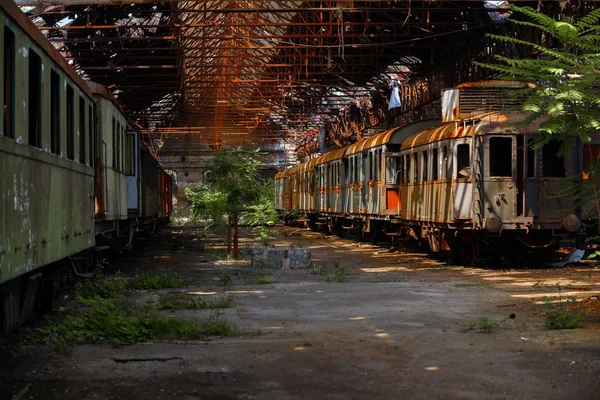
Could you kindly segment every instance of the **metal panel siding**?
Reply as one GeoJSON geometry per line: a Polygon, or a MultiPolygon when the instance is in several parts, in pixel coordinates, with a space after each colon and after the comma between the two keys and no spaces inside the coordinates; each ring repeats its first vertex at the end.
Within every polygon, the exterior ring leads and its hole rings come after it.
{"type": "Polygon", "coordinates": [[[0,221],[0,283],[4,282],[44,265],[56,261],[93,246],[94,242],[93,202],[93,173],[90,167],[78,165],[7,138],[0,138],[0,187],[2,192],[0,198],[0,207],[2,214],[0,221]]]}
{"type": "Polygon", "coordinates": [[[125,117],[111,101],[96,95],[96,112],[98,143],[97,148],[99,152],[99,168],[102,169],[101,178],[97,183],[98,186],[97,191],[103,199],[103,206],[104,210],[97,210],[100,212],[95,216],[99,220],[123,220],[128,218],[127,203],[127,181],[124,173],[112,168],[113,152],[113,147],[112,122],[113,118],[123,126],[128,126],[125,117]],[[102,146],[103,142],[107,146],[102,146]]]}

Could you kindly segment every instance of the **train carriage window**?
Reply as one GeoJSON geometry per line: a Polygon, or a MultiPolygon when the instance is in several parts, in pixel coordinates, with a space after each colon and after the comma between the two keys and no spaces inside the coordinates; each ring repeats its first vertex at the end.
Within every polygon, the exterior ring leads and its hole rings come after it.
{"type": "Polygon", "coordinates": [[[448,179],[449,173],[448,175],[449,170],[449,166],[448,151],[447,146],[444,146],[442,152],[442,172],[441,170],[443,180],[448,179]]]}
{"type": "Polygon", "coordinates": [[[71,86],[67,85],[66,109],[67,125],[66,129],[67,137],[67,159],[74,160],[75,135],[74,132],[75,128],[74,113],[74,91],[71,86]]]}
{"type": "Polygon", "coordinates": [[[565,163],[564,156],[558,154],[560,150],[561,143],[557,141],[551,141],[543,146],[542,152],[543,162],[543,177],[565,177],[565,163]]]}
{"type": "Polygon", "coordinates": [[[51,152],[58,155],[60,154],[61,141],[60,116],[61,118],[60,107],[60,77],[58,73],[51,69],[51,72],[50,115],[51,122],[50,126],[51,136],[51,152]]]}
{"type": "Polygon", "coordinates": [[[437,182],[438,178],[438,173],[440,164],[438,156],[438,150],[436,147],[434,150],[433,148],[432,159],[432,180],[437,182]]]}
{"type": "Polygon", "coordinates": [[[411,181],[411,155],[409,154],[405,156],[405,165],[406,177],[405,181],[406,183],[410,183],[411,181]]]}
{"type": "Polygon", "coordinates": [[[4,136],[10,138],[14,138],[15,130],[14,131],[15,94],[15,35],[8,27],[4,27],[4,74],[3,78],[4,86],[3,96],[4,136]]]}
{"type": "Polygon", "coordinates": [[[89,165],[93,168],[95,163],[94,156],[95,135],[94,131],[93,109],[92,105],[88,105],[88,124],[89,146],[89,165]]]}
{"type": "Polygon", "coordinates": [[[600,159],[600,145],[596,144],[588,144],[583,146],[583,170],[582,174],[584,179],[588,179],[590,172],[598,167],[598,163],[600,159]]]}
{"type": "Polygon", "coordinates": [[[413,157],[414,167],[414,181],[415,183],[419,182],[419,169],[420,171],[419,158],[418,153],[414,153],[413,157]]]}
{"type": "Polygon", "coordinates": [[[489,143],[489,169],[491,177],[511,177],[512,175],[513,158],[512,153],[512,149],[513,139],[510,137],[491,137],[489,143]]]}
{"type": "Polygon", "coordinates": [[[469,178],[471,170],[470,161],[470,145],[465,143],[457,145],[457,151],[456,149],[457,159],[457,178],[469,178]]]}
{"type": "Polygon", "coordinates": [[[423,176],[422,180],[423,182],[427,182],[428,180],[428,169],[429,171],[428,164],[428,153],[425,151],[424,151],[422,156],[423,162],[423,176]]]}
{"type": "Polygon", "coordinates": [[[120,122],[117,122],[116,143],[116,169],[119,171],[123,170],[122,169],[121,156],[121,126],[120,122]]]}
{"type": "Polygon", "coordinates": [[[386,157],[386,162],[385,160],[386,168],[386,184],[395,184],[396,182],[397,161],[397,157],[386,157]]]}
{"type": "Polygon", "coordinates": [[[536,154],[537,152],[533,149],[534,139],[528,139],[527,142],[527,150],[526,148],[527,156],[527,166],[526,175],[528,178],[536,176],[535,175],[536,154]]]}
{"type": "Polygon", "coordinates": [[[126,143],[127,137],[125,133],[125,126],[122,127],[121,136],[121,170],[124,172],[126,168],[125,160],[127,148],[126,143]]]}
{"type": "Polygon", "coordinates": [[[29,55],[29,86],[28,95],[29,105],[28,103],[29,110],[28,115],[29,119],[29,144],[36,147],[41,147],[41,136],[42,127],[41,123],[42,119],[42,94],[41,75],[42,65],[41,58],[30,48],[29,55]]]}
{"type": "Polygon", "coordinates": [[[80,96],[79,103],[79,161],[82,165],[86,163],[86,140],[87,134],[86,135],[85,113],[85,102],[84,98],[80,96]]]}
{"type": "Polygon", "coordinates": [[[363,153],[362,160],[362,172],[361,181],[366,182],[370,180],[371,178],[369,175],[369,170],[370,158],[372,158],[372,153],[363,153]]]}
{"type": "Polygon", "coordinates": [[[112,122],[112,165],[113,169],[117,169],[117,153],[116,149],[117,149],[116,145],[117,139],[116,140],[117,132],[116,119],[113,117],[112,122]]]}

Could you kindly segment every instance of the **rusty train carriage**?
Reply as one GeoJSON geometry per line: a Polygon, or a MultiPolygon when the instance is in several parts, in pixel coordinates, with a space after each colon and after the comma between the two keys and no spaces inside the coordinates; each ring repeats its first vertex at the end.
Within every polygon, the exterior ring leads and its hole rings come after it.
{"type": "Polygon", "coordinates": [[[0,116],[0,187],[2,191],[0,198],[0,284],[70,255],[94,246],[94,231],[93,208],[94,178],[91,134],[93,97],[85,83],[65,62],[14,4],[3,2],[0,8],[0,43],[4,56],[0,68],[0,97],[4,111],[0,116]]]}
{"type": "Polygon", "coordinates": [[[558,144],[552,142],[535,151],[530,147],[542,120],[522,128],[523,114],[498,111],[481,112],[482,104],[472,100],[473,92],[461,93],[464,88],[479,88],[497,97],[499,91],[521,87],[521,85],[495,81],[484,81],[462,85],[442,95],[443,120],[425,120],[391,130],[329,153],[280,173],[275,177],[278,199],[277,208],[282,211],[296,210],[307,213],[309,224],[326,224],[331,228],[351,224],[350,228],[369,232],[374,229],[396,235],[400,232],[427,240],[432,251],[451,250],[470,241],[482,244],[474,238],[486,239],[486,243],[499,239],[515,239],[528,246],[541,243],[551,243],[561,237],[582,237],[582,220],[591,220],[592,201],[579,205],[570,197],[551,196],[577,181],[564,182],[568,175],[581,176],[590,160],[583,156],[590,150],[596,157],[600,146],[600,135],[595,135],[589,145],[578,144],[566,156],[557,156],[558,144]]]}
{"type": "Polygon", "coordinates": [[[35,311],[50,308],[61,292],[74,282],[74,276],[83,273],[83,268],[94,266],[92,255],[96,246],[108,243],[119,252],[127,239],[131,242],[133,233],[149,221],[156,223],[168,219],[171,209],[171,179],[151,153],[140,142],[140,131],[128,119],[119,105],[103,86],[84,81],[19,9],[11,2],[0,2],[0,47],[3,52],[0,71],[0,164],[0,331],[10,331],[32,316],[35,311]],[[129,204],[128,192],[139,201],[129,204]]]}
{"type": "Polygon", "coordinates": [[[94,218],[95,216],[97,233],[101,234],[118,230],[119,221],[126,221],[128,217],[127,202],[127,180],[125,172],[126,160],[131,158],[135,149],[127,146],[126,131],[131,130],[131,125],[117,103],[104,86],[90,82],[88,83],[94,95],[96,112],[96,125],[95,146],[100,150],[97,154],[96,170],[98,177],[96,185],[95,208],[94,218]]]}

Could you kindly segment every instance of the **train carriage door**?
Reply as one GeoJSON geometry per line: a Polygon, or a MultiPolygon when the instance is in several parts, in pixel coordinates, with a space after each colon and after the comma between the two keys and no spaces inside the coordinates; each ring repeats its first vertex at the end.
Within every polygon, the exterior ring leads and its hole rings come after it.
{"type": "Polygon", "coordinates": [[[455,159],[453,174],[453,182],[452,189],[454,209],[454,220],[471,220],[472,192],[472,165],[471,144],[470,140],[456,140],[454,149],[455,159]]]}
{"type": "MultiPolygon", "coordinates": [[[[516,142],[513,136],[487,136],[484,146],[484,157],[485,161],[483,191],[487,196],[483,199],[486,215],[490,210],[503,221],[512,221],[519,212],[520,207],[522,213],[523,202],[518,200],[523,191],[522,186],[523,182],[518,175],[523,173],[523,157],[517,157],[517,151],[516,142]]],[[[484,218],[490,218],[488,213],[484,218]]]]}
{"type": "Polygon", "coordinates": [[[383,199],[385,207],[385,213],[395,215],[399,215],[402,210],[402,204],[400,198],[400,185],[403,172],[402,158],[399,152],[382,152],[384,169],[383,184],[383,190],[384,194],[383,199]]]}

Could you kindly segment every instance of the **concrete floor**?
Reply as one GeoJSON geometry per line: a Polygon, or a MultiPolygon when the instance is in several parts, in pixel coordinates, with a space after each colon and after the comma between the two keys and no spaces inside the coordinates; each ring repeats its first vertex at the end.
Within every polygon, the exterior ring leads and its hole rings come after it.
{"type": "MultiPolygon", "coordinates": [[[[28,348],[24,356],[6,362],[0,370],[0,399],[9,399],[21,390],[23,398],[64,399],[359,399],[600,399],[600,320],[593,310],[580,329],[565,331],[543,330],[544,317],[537,302],[549,290],[532,286],[537,282],[574,281],[583,271],[588,274],[570,290],[598,308],[599,273],[588,268],[564,270],[486,270],[447,266],[417,254],[390,253],[385,249],[284,227],[275,244],[310,245],[316,263],[339,263],[346,267],[347,283],[329,283],[305,270],[272,271],[276,284],[253,285],[257,271],[250,269],[247,262],[210,261],[195,239],[191,228],[179,228],[157,234],[137,256],[119,260],[121,271],[148,270],[185,274],[204,280],[206,285],[186,290],[217,297],[225,290],[214,282],[217,273],[224,268],[236,273],[231,291],[235,304],[222,315],[245,331],[261,329],[262,335],[188,342],[156,342],[117,347],[103,344],[75,346],[69,356],[61,356],[42,346],[28,348]],[[460,332],[467,322],[485,316],[494,322],[492,333],[460,332]]],[[[200,316],[207,311],[180,311],[200,316]]],[[[133,298],[142,299],[152,294],[138,293],[133,298]]]]}

